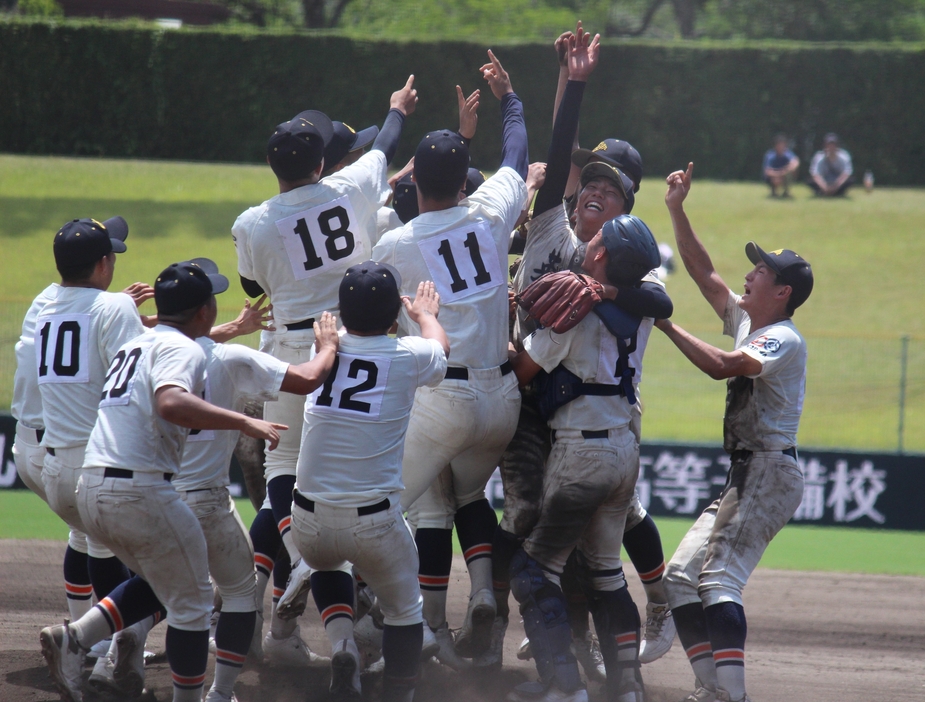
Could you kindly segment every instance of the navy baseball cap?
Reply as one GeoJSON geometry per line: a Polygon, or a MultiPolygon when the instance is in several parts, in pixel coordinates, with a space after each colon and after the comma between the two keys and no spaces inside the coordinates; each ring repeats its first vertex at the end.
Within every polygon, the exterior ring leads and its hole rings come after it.
{"type": "Polygon", "coordinates": [[[469,168],[469,150],[467,144],[458,133],[448,130],[438,130],[427,134],[417,147],[414,158],[414,176],[417,183],[421,182],[460,187],[466,180],[469,168]]]}
{"type": "Polygon", "coordinates": [[[633,183],[632,192],[638,192],[643,172],[641,157],[638,152],[632,145],[625,141],[610,138],[605,140],[593,149],[579,149],[572,153],[572,162],[576,165],[583,168],[590,160],[598,160],[614,165],[630,178],[633,183]]]}
{"type": "Polygon", "coordinates": [[[814,281],[812,270],[809,263],[792,250],[786,249],[780,249],[768,252],[761,249],[754,241],[747,243],[745,250],[747,256],[753,264],[763,263],[773,270],[781,281],[792,288],[790,299],[791,308],[795,309],[804,303],[812,292],[814,281]]]}
{"type": "Polygon", "coordinates": [[[405,224],[419,214],[419,209],[417,199],[417,187],[415,182],[413,181],[411,173],[407,173],[398,180],[395,186],[395,190],[393,195],[392,206],[401,221],[405,224]]]}
{"type": "Polygon", "coordinates": [[[349,330],[364,332],[378,331],[389,328],[397,317],[401,306],[399,291],[401,286],[401,277],[397,270],[390,265],[369,260],[347,269],[339,288],[339,307],[343,324],[349,330]]]}
{"type": "Polygon", "coordinates": [[[319,111],[309,110],[300,113],[289,121],[279,124],[270,138],[267,147],[267,156],[269,164],[278,178],[288,181],[294,181],[306,178],[321,164],[326,147],[333,137],[333,126],[331,120],[319,111]]]}
{"type": "Polygon", "coordinates": [[[471,196],[486,180],[484,174],[476,168],[469,168],[468,170],[466,183],[464,189],[464,191],[467,197],[471,196]]]}
{"type": "Polygon", "coordinates": [[[378,126],[372,126],[358,132],[348,125],[339,121],[332,121],[333,130],[332,137],[325,147],[324,152],[324,172],[328,172],[335,167],[350,153],[368,147],[378,136],[379,130],[378,126]]]}
{"type": "Polygon", "coordinates": [[[124,241],[128,234],[128,225],[123,217],[117,216],[101,222],[90,218],[76,219],[64,224],[55,235],[53,246],[56,266],[60,268],[75,268],[93,263],[112,252],[121,253],[127,250],[124,241]]]}
{"type": "Polygon", "coordinates": [[[190,260],[172,264],[161,272],[154,285],[156,307],[159,314],[170,315],[197,307],[208,301],[212,295],[222,293],[228,289],[229,281],[225,276],[219,273],[217,265],[208,258],[196,258],[190,260]]]}
{"type": "Polygon", "coordinates": [[[633,188],[633,181],[618,168],[612,164],[601,161],[590,161],[582,168],[580,176],[580,184],[583,188],[587,183],[596,178],[604,177],[615,183],[627,204],[632,200],[634,203],[633,188]]]}

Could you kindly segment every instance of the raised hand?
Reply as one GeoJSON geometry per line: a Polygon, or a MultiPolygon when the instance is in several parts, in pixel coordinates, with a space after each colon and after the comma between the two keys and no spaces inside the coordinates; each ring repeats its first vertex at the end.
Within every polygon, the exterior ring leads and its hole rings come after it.
{"type": "Polygon", "coordinates": [[[330,347],[336,352],[339,346],[339,337],[336,324],[336,318],[326,311],[321,314],[320,319],[313,324],[315,336],[315,348],[317,354],[325,347],[330,347]]]}
{"type": "Polygon", "coordinates": [[[513,92],[509,76],[491,50],[487,51],[490,62],[482,66],[480,70],[484,78],[488,82],[493,94],[500,100],[505,95],[513,92]]]}
{"type": "Polygon", "coordinates": [[[668,187],[665,197],[665,201],[669,210],[680,207],[690,191],[692,175],[694,166],[693,162],[690,162],[685,172],[680,170],[671,173],[666,179],[668,187]]]}
{"type": "Polygon", "coordinates": [[[400,110],[406,117],[414,112],[418,99],[417,90],[413,88],[414,75],[412,73],[409,77],[405,85],[399,90],[393,93],[390,99],[390,108],[400,110]]]}
{"type": "Polygon", "coordinates": [[[555,51],[556,49],[557,58],[560,68],[568,69],[568,62],[569,40],[574,36],[571,30],[564,32],[555,40],[554,45],[555,51]]]}
{"type": "Polygon", "coordinates": [[[440,297],[436,290],[433,281],[423,281],[419,283],[415,297],[412,302],[408,296],[402,296],[402,302],[410,318],[415,322],[419,324],[422,317],[427,315],[431,315],[436,318],[439,312],[439,305],[440,297]]]}
{"type": "Polygon", "coordinates": [[[459,134],[465,138],[471,140],[474,136],[476,132],[478,117],[477,112],[479,105],[480,90],[476,90],[466,98],[461,88],[458,84],[456,87],[459,115],[459,134]]]}
{"type": "Polygon", "coordinates": [[[126,288],[122,292],[130,296],[136,304],[136,307],[140,307],[144,302],[154,297],[154,290],[150,285],[140,282],[136,282],[126,288]]]}
{"type": "Polygon", "coordinates": [[[592,39],[590,34],[584,31],[580,21],[577,25],[576,32],[569,40],[568,59],[569,79],[577,81],[586,82],[596,67],[599,59],[599,47],[600,35],[596,34],[592,39]]]}

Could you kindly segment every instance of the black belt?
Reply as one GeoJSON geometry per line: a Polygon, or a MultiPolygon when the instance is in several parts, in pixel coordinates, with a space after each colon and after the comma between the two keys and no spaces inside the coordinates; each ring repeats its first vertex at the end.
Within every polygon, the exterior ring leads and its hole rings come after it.
{"type": "MultiPolygon", "coordinates": [[[[750,450],[735,450],[730,455],[732,462],[748,460],[754,452],[750,450]]],[[[798,455],[796,447],[791,447],[780,451],[785,455],[792,457],[794,460],[798,460],[798,455]]]]}
{"type": "MultiPolygon", "coordinates": [[[[607,439],[609,435],[609,430],[581,430],[581,434],[584,439],[607,439]]],[[[554,443],[556,440],[556,433],[554,429],[551,433],[551,438],[554,443]]]]}
{"type": "MultiPolygon", "coordinates": [[[[104,468],[104,478],[133,479],[135,473],[131,470],[117,468],[104,468]]],[[[173,474],[169,473],[163,473],[163,479],[169,482],[173,480],[173,474]]]]}
{"type": "Polygon", "coordinates": [[[287,331],[295,331],[308,329],[312,329],[314,324],[315,320],[314,318],[309,318],[297,322],[285,325],[287,331]]]}
{"type": "MultiPolygon", "coordinates": [[[[450,380],[462,380],[467,381],[469,377],[468,369],[464,367],[448,367],[446,372],[445,379],[450,380]]],[[[499,366],[502,376],[509,374],[513,371],[513,367],[510,361],[506,361],[499,366]]]]}
{"type": "MultiPolygon", "coordinates": [[[[381,501],[372,505],[356,508],[357,516],[365,516],[388,510],[390,506],[389,498],[386,498],[381,501]]],[[[315,502],[310,500],[296,490],[293,490],[293,500],[295,504],[306,511],[314,513],[315,502]]]]}
{"type": "Polygon", "coordinates": [[[35,429],[36,435],[37,443],[41,443],[45,433],[45,429],[37,429],[36,431],[35,429]]]}

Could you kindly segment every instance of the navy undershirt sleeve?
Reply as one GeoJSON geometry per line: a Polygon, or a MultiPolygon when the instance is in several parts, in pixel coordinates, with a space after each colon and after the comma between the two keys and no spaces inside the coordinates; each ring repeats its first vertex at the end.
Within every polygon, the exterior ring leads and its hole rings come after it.
{"type": "Polygon", "coordinates": [[[508,93],[501,98],[502,125],[502,158],[501,167],[510,167],[518,173],[522,179],[526,179],[529,164],[528,157],[528,141],[523,110],[523,105],[516,93],[508,93]]]}
{"type": "Polygon", "coordinates": [[[397,151],[398,145],[402,132],[405,115],[393,107],[389,112],[378,135],[371,148],[382,151],[385,155],[388,163],[391,163],[397,151]]]}
{"type": "Polygon", "coordinates": [[[539,190],[534,207],[534,218],[553,207],[561,205],[571,167],[571,152],[578,125],[581,104],[586,83],[570,80],[567,84],[557,113],[547,159],[546,177],[543,187],[539,190]]]}
{"type": "Polygon", "coordinates": [[[667,319],[673,314],[673,304],[664,287],[656,283],[648,282],[643,282],[640,287],[618,287],[619,291],[615,303],[623,310],[637,317],[650,317],[656,319],[667,319]]]}

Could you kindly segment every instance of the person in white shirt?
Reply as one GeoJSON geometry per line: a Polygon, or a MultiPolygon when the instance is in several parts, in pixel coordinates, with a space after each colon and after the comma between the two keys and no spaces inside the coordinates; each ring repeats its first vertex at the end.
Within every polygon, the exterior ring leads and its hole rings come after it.
{"type": "MultiPolygon", "coordinates": [[[[83,470],[77,486],[77,511],[90,537],[97,539],[147,582],[167,611],[167,656],[174,678],[174,702],[200,702],[208,653],[208,628],[212,602],[205,542],[199,523],[170,483],[177,471],[189,429],[233,429],[266,439],[273,448],[285,426],[261,421],[211,405],[200,398],[204,388],[205,354],[193,340],[210,332],[216,316],[215,294],[228,288],[226,277],[205,272],[198,263],[189,261],[171,265],[160,274],[154,286],[159,321],[154,330],[123,344],[112,358],[99,398],[99,411],[84,453],[83,470]]],[[[121,628],[123,617],[107,596],[76,623],[44,628],[39,638],[50,671],[61,692],[74,702],[82,701],[81,680],[83,658],[89,647],[121,628]]]]}
{"type": "MultiPolygon", "coordinates": [[[[250,296],[267,293],[272,301],[275,330],[264,335],[260,349],[283,361],[299,365],[311,359],[313,344],[313,322],[325,311],[337,314],[337,288],[347,267],[368,259],[377,237],[377,213],[388,197],[387,168],[397,149],[405,117],[413,112],[418,98],[411,76],[402,88],[391,95],[389,112],[369,152],[348,166],[322,178],[326,166],[323,154],[334,138],[334,126],[326,114],[310,109],[277,126],[267,144],[267,161],[278,181],[279,194],[239,215],[232,228],[242,286],[250,296]]],[[[280,447],[265,456],[264,472],[272,521],[260,516],[253,529],[278,529],[291,563],[297,564],[299,556],[289,532],[291,498],[299,452],[305,397],[283,392],[276,401],[264,404],[264,418],[291,426],[294,430],[283,435],[280,447]]],[[[292,661],[291,650],[299,645],[293,633],[297,622],[280,620],[274,603],[266,653],[284,663],[292,661]]],[[[287,582],[289,564],[279,563],[274,570],[274,581],[287,582]]],[[[306,583],[310,573],[302,566],[290,578],[306,583]]],[[[252,534],[253,541],[271,543],[273,539],[259,533],[252,534]]],[[[297,660],[310,661],[310,652],[299,647],[297,660]]],[[[257,586],[260,599],[268,578],[262,576],[257,586]]],[[[304,597],[290,615],[306,606],[304,597]]],[[[262,554],[271,564],[277,553],[262,554]]]]}
{"type": "Polygon", "coordinates": [[[803,477],[797,454],[797,434],[805,393],[807,354],[806,343],[791,319],[796,309],[810,297],[814,280],[810,264],[790,249],[765,251],[750,241],[744,251],[754,267],[745,277],[744,295],[735,294],[717,273],[706,249],[693,230],[682,205],[691,187],[692,162],[686,170],[669,174],[666,200],[684,266],[724,325],[723,333],[735,339],[734,351],[724,351],[703,342],[668,320],[658,320],[657,325],[696,367],[714,379],[728,381],[724,423],[724,448],[730,455],[730,470],[721,496],[706,508],[685,536],[666,567],[666,588],[680,639],[695,675],[697,689],[684,700],[699,702],[748,702],[745,681],[745,644],[747,628],[742,591],[770,541],[790,520],[803,499],[803,477]]]}
{"type": "Polygon", "coordinates": [[[420,590],[417,583],[418,560],[413,538],[401,512],[402,453],[411,410],[418,387],[439,385],[446,371],[449,342],[437,318],[440,297],[431,282],[419,283],[414,300],[399,297],[400,275],[389,266],[370,261],[349,268],[339,289],[339,305],[345,330],[334,369],[306,407],[292,522],[293,535],[305,562],[315,569],[310,587],[333,649],[331,693],[337,699],[361,694],[359,656],[354,637],[354,581],[351,564],[376,594],[384,619],[382,651],[384,660],[383,701],[411,701],[419,671],[423,632],[420,590]],[[401,308],[421,328],[420,336],[388,337],[401,308]]]}
{"type": "MultiPolygon", "coordinates": [[[[373,259],[395,266],[404,280],[402,294],[413,294],[415,281],[432,279],[441,297],[441,321],[450,340],[451,362],[445,381],[435,388],[421,388],[416,396],[405,446],[402,503],[413,525],[421,563],[419,577],[424,598],[424,617],[442,645],[438,658],[450,665],[459,666],[446,621],[445,607],[451,560],[451,535],[455,523],[470,575],[470,602],[462,630],[469,656],[481,655],[489,648],[496,610],[491,573],[491,543],[498,520],[483,491],[516,427],[521,397],[507,357],[508,327],[507,252],[510,234],[525,204],[528,161],[523,106],[500,62],[489,52],[490,63],[482,67],[483,74],[502,106],[502,167],[467,199],[459,200],[469,169],[469,151],[461,135],[448,130],[429,132],[415,150],[414,168],[420,214],[400,229],[386,233],[373,250],[373,259]]],[[[398,321],[400,335],[418,335],[419,326],[403,311],[398,321]]]]}

